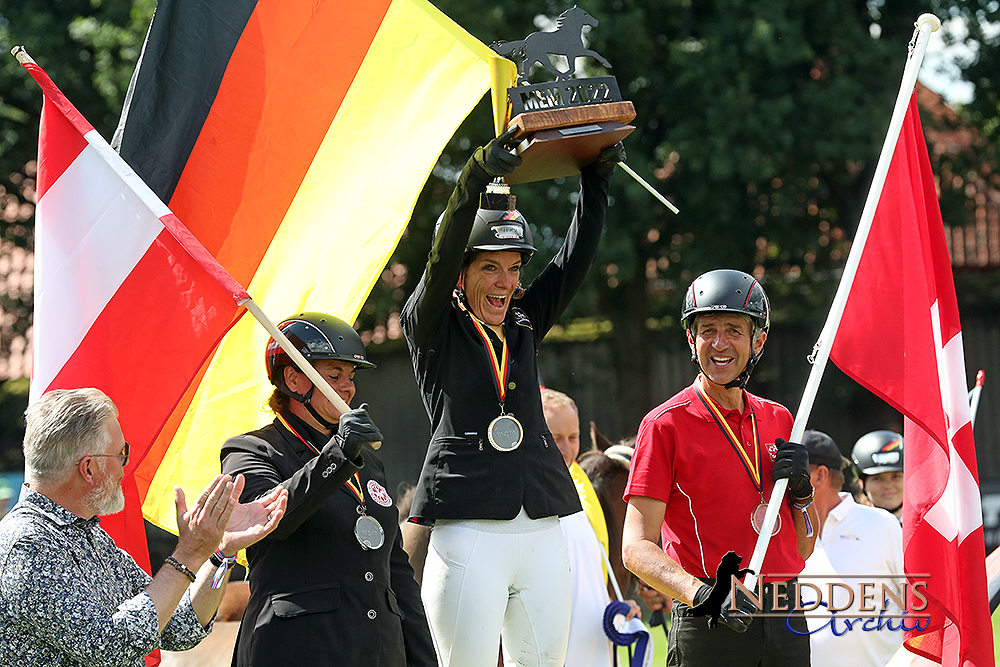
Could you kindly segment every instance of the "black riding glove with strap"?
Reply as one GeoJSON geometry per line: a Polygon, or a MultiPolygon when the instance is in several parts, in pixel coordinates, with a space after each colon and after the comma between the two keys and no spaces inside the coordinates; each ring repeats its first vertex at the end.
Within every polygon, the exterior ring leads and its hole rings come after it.
{"type": "Polygon", "coordinates": [[[781,438],[776,438],[777,454],[775,459],[771,477],[772,482],[784,478],[788,479],[788,491],[794,499],[802,499],[811,498],[813,491],[810,478],[808,449],[802,444],[786,441],[781,438]]]}
{"type": "Polygon", "coordinates": [[[368,404],[364,403],[360,408],[348,411],[340,416],[337,433],[332,437],[328,445],[333,444],[339,446],[348,460],[357,463],[362,447],[365,443],[382,441],[383,437],[377,427],[372,421],[368,413],[368,404]]]}
{"type": "Polygon", "coordinates": [[[622,141],[607,147],[602,150],[595,162],[591,164],[588,168],[596,173],[603,174],[608,174],[613,172],[616,165],[626,160],[626,152],[622,141]]]}
{"type": "Polygon", "coordinates": [[[478,148],[473,154],[472,159],[489,177],[499,177],[509,174],[522,163],[522,158],[510,152],[509,147],[512,147],[518,143],[514,136],[519,128],[515,125],[510,128],[483,147],[478,148]]]}

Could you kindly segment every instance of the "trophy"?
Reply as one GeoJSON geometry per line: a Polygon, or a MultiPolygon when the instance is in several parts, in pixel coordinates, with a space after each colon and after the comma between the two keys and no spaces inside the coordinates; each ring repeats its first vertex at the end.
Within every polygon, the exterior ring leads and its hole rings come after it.
{"type": "Polygon", "coordinates": [[[592,57],[609,69],[611,63],[582,43],[583,26],[598,26],[598,21],[576,5],[558,16],[556,31],[532,33],[522,40],[510,42],[496,42],[490,46],[495,52],[517,63],[517,85],[507,89],[508,99],[507,127],[518,126],[514,138],[522,140],[515,150],[524,162],[503,180],[510,184],[544,180],[575,174],[596,160],[601,150],[620,141],[636,128],[628,123],[636,117],[631,101],[623,101],[615,77],[574,78],[577,57],[592,57]],[[556,78],[552,81],[534,84],[528,82],[529,69],[537,62],[556,78]],[[570,68],[563,73],[552,65],[549,55],[565,56],[570,68]]]}

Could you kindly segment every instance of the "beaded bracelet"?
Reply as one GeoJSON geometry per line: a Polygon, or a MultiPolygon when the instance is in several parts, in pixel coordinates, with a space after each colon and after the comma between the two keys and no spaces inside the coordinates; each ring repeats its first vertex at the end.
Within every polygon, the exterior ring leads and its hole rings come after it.
{"type": "Polygon", "coordinates": [[[196,581],[196,577],[195,573],[182,563],[172,556],[168,556],[165,560],[165,563],[170,565],[179,572],[189,579],[192,583],[196,581]]]}

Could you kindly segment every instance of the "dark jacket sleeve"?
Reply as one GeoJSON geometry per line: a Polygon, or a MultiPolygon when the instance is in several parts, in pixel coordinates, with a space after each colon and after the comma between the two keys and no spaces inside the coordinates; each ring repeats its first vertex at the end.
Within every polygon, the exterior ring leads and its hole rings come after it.
{"type": "Polygon", "coordinates": [[[469,237],[479,205],[480,196],[492,178],[477,164],[476,155],[482,161],[483,148],[479,148],[467,162],[450,197],[442,217],[423,273],[415,289],[404,306],[401,319],[404,327],[409,329],[414,340],[419,346],[434,330],[446,312],[451,299],[451,295],[460,274],[469,237]]]}
{"type": "Polygon", "coordinates": [[[327,444],[318,456],[303,464],[292,451],[281,451],[262,439],[249,434],[233,437],[225,443],[221,451],[223,473],[232,475],[243,474],[247,480],[240,501],[245,503],[260,497],[280,484],[288,490],[289,496],[286,511],[278,526],[266,539],[285,540],[361,467],[347,460],[339,446],[332,442],[327,444]]]}
{"type": "Polygon", "coordinates": [[[397,598],[397,602],[403,615],[402,625],[406,656],[407,667],[436,667],[438,663],[420,594],[419,585],[415,582],[414,573],[403,547],[401,530],[393,541],[390,563],[391,586],[397,598]]]}
{"type": "Polygon", "coordinates": [[[589,168],[582,171],[580,193],[574,215],[563,244],[559,251],[526,290],[525,295],[514,304],[526,312],[532,323],[539,342],[558,319],[582,285],[596,256],[606,216],[611,175],[597,172],[589,168]]]}

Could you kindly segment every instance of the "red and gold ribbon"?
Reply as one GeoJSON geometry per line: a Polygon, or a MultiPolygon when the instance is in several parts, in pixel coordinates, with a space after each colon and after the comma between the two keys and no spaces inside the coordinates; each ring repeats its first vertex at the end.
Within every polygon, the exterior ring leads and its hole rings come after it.
{"type": "Polygon", "coordinates": [[[738,454],[747,472],[758,491],[762,493],[760,458],[760,449],[758,431],[755,416],[751,409],[751,418],[753,438],[753,452],[747,452],[723,416],[721,410],[702,388],[699,381],[697,388],[700,398],[713,417],[723,434],[738,454]]]}

